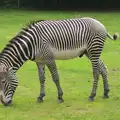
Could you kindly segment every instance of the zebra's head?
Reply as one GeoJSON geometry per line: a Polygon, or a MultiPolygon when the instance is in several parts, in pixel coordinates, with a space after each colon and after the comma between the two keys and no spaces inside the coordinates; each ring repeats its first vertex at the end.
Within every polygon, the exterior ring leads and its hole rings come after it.
{"type": "Polygon", "coordinates": [[[5,64],[0,64],[0,99],[3,105],[7,106],[11,104],[12,102],[12,98],[18,84],[18,82],[15,74],[12,68],[9,68],[4,65],[5,64]]]}

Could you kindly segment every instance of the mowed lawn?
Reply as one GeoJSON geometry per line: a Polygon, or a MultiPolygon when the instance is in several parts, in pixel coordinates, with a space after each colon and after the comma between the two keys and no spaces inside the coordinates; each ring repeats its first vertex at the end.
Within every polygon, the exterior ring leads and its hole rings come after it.
{"type": "MultiPolygon", "coordinates": [[[[120,118],[120,38],[116,41],[112,41],[107,39],[102,53],[101,58],[107,66],[109,71],[109,75],[108,77],[110,88],[109,99],[102,99],[103,93],[103,85],[101,77],[100,78],[96,97],[94,102],[88,102],[88,96],[90,95],[93,81],[91,64],[89,60],[84,55],[82,59],[78,58],[72,60],[64,61],[57,61],[57,65],[59,72],[61,85],[63,89],[64,93],[63,99],[64,97],[65,102],[61,104],[57,103],[57,92],[56,87],[52,80],[51,75],[46,67],[46,96],[43,103],[37,103],[36,100],[39,94],[39,85],[38,74],[35,62],[28,61],[20,68],[17,74],[19,81],[19,85],[15,93],[13,100],[13,105],[10,107],[5,107],[0,103],[0,120],[119,120],[120,118]]],[[[114,32],[120,32],[120,12],[69,12],[59,11],[55,12],[51,11],[32,11],[0,10],[0,51],[2,50],[9,40],[17,34],[28,22],[32,20],[47,19],[63,19],[81,17],[91,17],[95,18],[104,24],[109,32],[112,36],[114,32]]]]}

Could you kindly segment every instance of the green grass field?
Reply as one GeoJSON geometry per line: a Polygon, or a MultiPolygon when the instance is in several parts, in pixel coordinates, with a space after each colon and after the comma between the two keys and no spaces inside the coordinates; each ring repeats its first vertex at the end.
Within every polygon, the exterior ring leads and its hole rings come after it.
{"type": "MultiPolygon", "coordinates": [[[[57,104],[57,92],[56,87],[52,80],[48,69],[46,69],[46,96],[42,104],[36,103],[36,99],[39,94],[39,83],[37,69],[35,63],[30,61],[26,62],[19,70],[17,74],[19,81],[19,85],[14,96],[13,101],[13,105],[10,107],[5,107],[0,103],[0,120],[120,120],[120,61],[120,39],[117,41],[112,41],[107,38],[105,45],[101,58],[107,66],[109,71],[109,79],[110,91],[109,96],[110,94],[110,99],[102,99],[103,91],[103,86],[102,79],[100,78],[96,97],[94,102],[89,102],[88,97],[90,94],[92,87],[92,83],[93,81],[91,65],[89,61],[85,56],[81,59],[77,58],[72,60],[66,61],[57,61],[57,64],[59,72],[61,85],[63,89],[64,93],[64,98],[65,102],[62,104],[57,104]]],[[[5,45],[6,45],[8,41],[18,33],[23,26],[31,20],[46,19],[62,19],[80,17],[84,17],[86,16],[95,18],[103,23],[106,27],[110,34],[117,32],[119,33],[120,29],[120,13],[118,12],[65,12],[61,12],[41,11],[37,12],[31,11],[14,11],[10,10],[6,11],[4,10],[0,10],[0,52],[5,45]]]]}

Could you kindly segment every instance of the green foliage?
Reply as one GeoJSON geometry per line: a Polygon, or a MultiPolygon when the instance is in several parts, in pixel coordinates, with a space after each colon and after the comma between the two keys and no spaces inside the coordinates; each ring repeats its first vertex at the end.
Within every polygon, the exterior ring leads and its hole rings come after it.
{"type": "Polygon", "coordinates": [[[113,0],[115,1],[111,0],[0,0],[0,6],[15,8],[15,7],[20,8],[27,8],[42,9],[103,9],[107,10],[113,8],[117,8],[119,9],[120,7],[119,0],[113,0]]]}
{"type": "Polygon", "coordinates": [[[12,0],[4,0],[4,3],[5,7],[9,7],[14,6],[14,1],[12,0]]]}
{"type": "MultiPolygon", "coordinates": [[[[94,102],[88,102],[88,97],[90,93],[92,86],[93,79],[92,74],[91,65],[89,61],[85,56],[81,59],[77,58],[72,60],[64,61],[57,61],[57,64],[59,72],[61,85],[63,89],[64,93],[64,98],[65,102],[62,104],[58,104],[56,100],[57,98],[57,93],[55,85],[52,81],[49,71],[46,68],[46,96],[42,104],[36,103],[36,99],[39,94],[39,82],[37,73],[37,69],[35,63],[29,61],[24,64],[20,69],[17,74],[19,81],[19,85],[14,96],[13,101],[13,105],[10,107],[5,107],[0,103],[0,120],[119,120],[120,98],[120,66],[120,41],[112,41],[108,39],[106,41],[104,50],[102,54],[101,58],[107,66],[109,71],[109,75],[110,93],[110,99],[106,100],[102,99],[103,91],[103,85],[102,80],[100,77],[98,88],[97,95],[94,102]]],[[[49,12],[45,11],[41,12],[27,11],[1,11],[0,16],[2,16],[0,20],[0,52],[2,49],[12,37],[14,37],[17,33],[29,20],[48,19],[62,19],[80,17],[87,16],[95,18],[102,22],[106,27],[108,31],[112,34],[120,31],[120,26],[119,28],[120,23],[119,18],[120,20],[120,13],[111,13],[93,12],[95,13],[87,12],[49,12]]]]}

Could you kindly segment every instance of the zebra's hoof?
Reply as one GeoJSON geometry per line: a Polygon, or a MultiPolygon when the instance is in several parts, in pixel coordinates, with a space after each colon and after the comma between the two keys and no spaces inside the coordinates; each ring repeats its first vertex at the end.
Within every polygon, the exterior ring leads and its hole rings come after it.
{"type": "Polygon", "coordinates": [[[38,96],[37,101],[38,103],[42,103],[43,101],[43,99],[39,97],[38,96]]]}
{"type": "Polygon", "coordinates": [[[65,101],[62,99],[58,99],[58,103],[63,103],[65,101]]]}
{"type": "Polygon", "coordinates": [[[95,100],[94,99],[93,97],[89,97],[88,100],[89,101],[91,102],[95,100]]]}
{"type": "Polygon", "coordinates": [[[104,99],[108,99],[110,97],[108,95],[104,95],[103,98],[104,99]]]}

